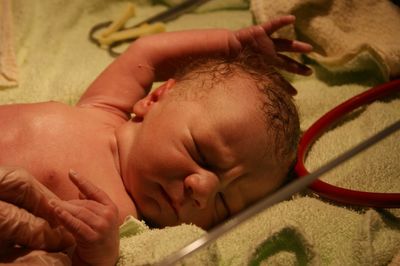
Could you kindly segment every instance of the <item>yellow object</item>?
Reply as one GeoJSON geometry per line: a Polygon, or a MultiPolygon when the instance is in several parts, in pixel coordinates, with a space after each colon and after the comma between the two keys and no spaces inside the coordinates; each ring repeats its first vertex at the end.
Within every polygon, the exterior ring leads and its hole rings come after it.
{"type": "Polygon", "coordinates": [[[158,23],[148,24],[144,24],[138,27],[121,31],[115,32],[111,34],[107,37],[105,38],[101,38],[103,37],[98,38],[99,41],[102,46],[108,46],[114,42],[123,40],[136,38],[147,35],[163,32],[166,30],[165,25],[165,24],[161,22],[156,22],[158,23]]]}
{"type": "Polygon", "coordinates": [[[13,20],[12,7],[13,1],[9,0],[0,0],[0,88],[9,87],[13,87],[18,86],[18,71],[17,60],[14,48],[14,33],[13,29],[14,27],[13,20]]]}
{"type": "Polygon", "coordinates": [[[137,13],[134,4],[128,2],[128,5],[124,12],[118,19],[114,21],[105,29],[96,36],[95,37],[98,41],[101,47],[107,49],[112,43],[120,41],[134,39],[143,36],[163,32],[165,32],[166,28],[164,23],[160,22],[149,24],[144,24],[137,27],[125,29],[123,28],[126,22],[137,13]]]}
{"type": "Polygon", "coordinates": [[[101,34],[101,37],[105,38],[106,37],[110,35],[110,34],[119,30],[125,24],[127,20],[134,16],[135,16],[136,12],[134,4],[130,3],[129,2],[128,6],[122,16],[118,19],[112,22],[110,26],[105,29],[101,34]]]}

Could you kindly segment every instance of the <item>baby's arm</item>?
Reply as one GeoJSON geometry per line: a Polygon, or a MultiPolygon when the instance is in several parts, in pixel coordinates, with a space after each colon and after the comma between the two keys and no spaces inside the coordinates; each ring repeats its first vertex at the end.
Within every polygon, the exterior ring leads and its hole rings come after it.
{"type": "Polygon", "coordinates": [[[269,38],[270,34],[281,28],[294,22],[294,16],[283,16],[269,22],[235,31],[220,29],[197,30],[165,33],[143,37],[137,40],[98,77],[91,85],[78,103],[81,106],[93,106],[111,108],[115,108],[127,114],[131,112],[134,104],[148,93],[153,81],[161,81],[172,77],[179,66],[179,60],[204,56],[220,55],[225,56],[236,56],[244,46],[250,46],[258,52],[263,54],[270,63],[276,66],[298,74],[307,74],[311,71],[305,66],[277,53],[283,51],[298,52],[302,53],[311,51],[311,46],[302,42],[269,38]]]}
{"type": "Polygon", "coordinates": [[[77,244],[72,259],[73,265],[115,265],[118,259],[119,253],[119,241],[118,210],[116,206],[107,195],[107,194],[95,186],[87,180],[77,176],[74,172],[70,172],[70,179],[78,188],[80,192],[80,200],[72,200],[68,201],[56,200],[51,200],[49,203],[53,208],[55,214],[61,223],[75,238],[77,244]]]}

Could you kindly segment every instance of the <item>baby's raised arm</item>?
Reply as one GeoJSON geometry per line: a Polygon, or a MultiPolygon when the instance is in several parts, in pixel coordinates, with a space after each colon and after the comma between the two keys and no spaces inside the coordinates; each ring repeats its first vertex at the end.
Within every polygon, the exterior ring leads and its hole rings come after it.
{"type": "Polygon", "coordinates": [[[131,44],[129,48],[106,69],[90,86],[79,101],[78,106],[90,106],[110,108],[114,108],[126,114],[131,113],[133,105],[147,94],[153,82],[165,80],[172,77],[180,65],[175,62],[185,62],[179,60],[204,56],[236,56],[244,46],[248,46],[263,54],[271,64],[289,71],[300,74],[309,74],[311,70],[299,63],[278,53],[282,51],[298,52],[302,53],[311,51],[312,47],[307,44],[297,41],[277,39],[272,39],[268,36],[282,27],[294,23],[294,16],[284,16],[260,25],[253,26],[236,31],[232,31],[225,29],[214,29],[186,31],[165,33],[143,37],[131,44]]]}

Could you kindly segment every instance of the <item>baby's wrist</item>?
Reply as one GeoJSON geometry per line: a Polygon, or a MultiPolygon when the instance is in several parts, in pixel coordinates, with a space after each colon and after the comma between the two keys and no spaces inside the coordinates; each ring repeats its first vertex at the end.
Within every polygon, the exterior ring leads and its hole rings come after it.
{"type": "Polygon", "coordinates": [[[107,258],[101,258],[97,257],[94,259],[90,259],[82,258],[79,253],[80,252],[74,252],[71,259],[72,265],[83,266],[113,266],[117,264],[119,258],[119,254],[118,252],[116,256],[113,256],[110,260],[110,256],[107,256],[107,258]]]}

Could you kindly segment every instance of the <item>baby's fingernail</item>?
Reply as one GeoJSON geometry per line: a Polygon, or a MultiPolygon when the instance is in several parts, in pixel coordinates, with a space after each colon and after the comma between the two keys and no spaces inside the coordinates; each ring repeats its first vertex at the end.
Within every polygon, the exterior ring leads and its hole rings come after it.
{"type": "Polygon", "coordinates": [[[56,203],[54,199],[52,199],[48,201],[48,203],[51,207],[55,207],[56,205],[56,203]]]}
{"type": "Polygon", "coordinates": [[[313,50],[313,46],[312,45],[308,43],[304,43],[304,45],[307,49],[312,50],[313,50]]]}
{"type": "Polygon", "coordinates": [[[305,70],[305,74],[307,75],[311,75],[313,72],[314,71],[310,68],[308,68],[305,70]]]}
{"type": "Polygon", "coordinates": [[[69,175],[75,178],[77,178],[78,174],[75,170],[71,169],[69,171],[69,175]]]}
{"type": "Polygon", "coordinates": [[[304,52],[309,52],[313,50],[313,46],[311,44],[304,42],[296,40],[294,40],[293,43],[294,48],[301,49],[303,53],[304,52]]]}

